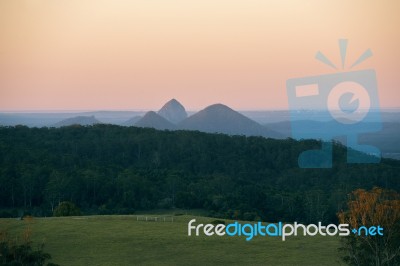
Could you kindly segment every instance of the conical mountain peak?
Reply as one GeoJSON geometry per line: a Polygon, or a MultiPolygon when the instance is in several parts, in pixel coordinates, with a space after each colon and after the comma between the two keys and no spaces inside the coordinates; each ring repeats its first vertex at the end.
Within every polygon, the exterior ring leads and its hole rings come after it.
{"type": "Polygon", "coordinates": [[[158,112],[158,114],[174,124],[176,124],[187,118],[187,114],[185,109],[184,106],[175,99],[172,99],[166,103],[158,112]]]}
{"type": "Polygon", "coordinates": [[[154,129],[164,130],[166,129],[171,130],[175,129],[175,125],[174,125],[170,122],[158,114],[153,111],[149,111],[138,121],[135,124],[135,126],[139,127],[156,128],[154,129]]]}
{"type": "Polygon", "coordinates": [[[278,138],[280,134],[267,129],[261,125],[240,113],[225,105],[221,104],[213,104],[200,111],[181,122],[179,125],[180,129],[196,130],[213,133],[220,133],[232,135],[261,136],[278,138]]]}

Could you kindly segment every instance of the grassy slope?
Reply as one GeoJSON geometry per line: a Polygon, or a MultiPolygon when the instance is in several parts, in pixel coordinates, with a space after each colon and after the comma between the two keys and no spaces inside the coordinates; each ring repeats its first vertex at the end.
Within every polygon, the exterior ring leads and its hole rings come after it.
{"type": "Polygon", "coordinates": [[[187,222],[193,218],[197,218],[197,222],[211,222],[211,218],[187,216],[174,216],[174,222],[154,222],[136,221],[136,216],[93,216],[74,218],[70,217],[62,218],[35,218],[31,221],[11,219],[0,219],[0,230],[5,229],[11,232],[21,232],[29,223],[32,230],[34,244],[45,242],[45,251],[50,253],[53,258],[52,262],[62,265],[222,265],[228,264],[247,265],[339,265],[339,256],[337,250],[340,241],[335,237],[291,237],[283,243],[279,238],[263,237],[256,237],[250,242],[245,241],[244,237],[223,237],[187,236],[187,222]]]}

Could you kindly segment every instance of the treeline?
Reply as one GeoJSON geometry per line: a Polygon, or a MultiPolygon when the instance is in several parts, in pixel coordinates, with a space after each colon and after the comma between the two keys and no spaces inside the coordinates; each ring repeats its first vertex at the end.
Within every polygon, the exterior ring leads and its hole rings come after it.
{"type": "Polygon", "coordinates": [[[338,144],[334,145],[334,166],[330,169],[299,169],[297,163],[299,152],[322,145],[317,141],[276,140],[259,137],[232,136],[186,131],[159,131],[151,129],[105,125],[98,125],[90,127],[74,126],[59,128],[30,128],[22,126],[0,128],[0,216],[15,216],[22,210],[36,216],[52,215],[52,211],[63,201],[73,202],[86,214],[119,214],[158,208],[204,208],[213,216],[238,219],[262,219],[267,221],[336,222],[336,213],[345,207],[348,193],[357,188],[370,189],[375,186],[400,191],[400,161],[384,160],[379,164],[351,165],[346,163],[346,148],[338,144]]]}

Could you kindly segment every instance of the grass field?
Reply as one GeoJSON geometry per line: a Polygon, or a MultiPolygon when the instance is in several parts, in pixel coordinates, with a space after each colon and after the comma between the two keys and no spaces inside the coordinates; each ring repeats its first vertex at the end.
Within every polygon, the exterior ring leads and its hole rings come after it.
{"type": "Polygon", "coordinates": [[[174,222],[155,222],[137,221],[136,215],[131,216],[97,216],[50,218],[40,218],[26,219],[21,221],[14,219],[0,219],[0,230],[6,230],[12,233],[21,233],[28,225],[32,230],[32,238],[34,245],[45,242],[45,251],[52,255],[52,262],[62,265],[221,265],[341,265],[337,249],[339,245],[339,239],[335,237],[290,237],[283,243],[279,237],[256,237],[248,242],[244,237],[192,236],[187,236],[187,222],[194,218],[199,222],[209,222],[215,219],[185,215],[174,217],[174,222]]]}

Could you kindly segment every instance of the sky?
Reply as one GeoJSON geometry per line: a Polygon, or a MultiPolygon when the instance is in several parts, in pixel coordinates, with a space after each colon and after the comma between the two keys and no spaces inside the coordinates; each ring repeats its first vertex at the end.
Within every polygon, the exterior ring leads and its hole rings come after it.
{"type": "Polygon", "coordinates": [[[342,0],[325,1],[315,0],[268,1],[264,0],[203,0],[199,1],[173,0],[0,0],[0,111],[45,110],[157,110],[170,98],[177,98],[188,110],[199,110],[213,103],[223,103],[237,110],[256,110],[287,109],[286,79],[336,73],[349,70],[348,66],[353,62],[369,47],[374,55],[351,70],[376,69],[380,103],[383,108],[400,107],[400,15],[400,1],[342,0]],[[316,51],[320,51],[336,65],[341,66],[338,39],[348,39],[347,58],[345,68],[336,70],[315,59],[316,51]]]}

